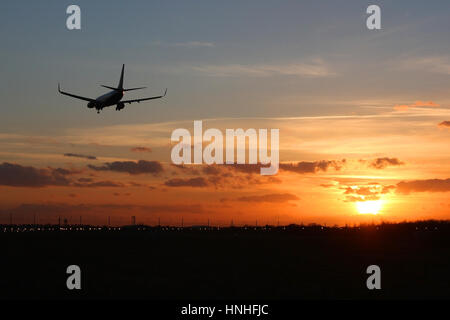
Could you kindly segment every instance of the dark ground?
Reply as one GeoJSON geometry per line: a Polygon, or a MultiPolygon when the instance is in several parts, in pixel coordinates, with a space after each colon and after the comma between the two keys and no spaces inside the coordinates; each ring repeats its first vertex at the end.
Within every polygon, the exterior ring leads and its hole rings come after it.
{"type": "Polygon", "coordinates": [[[422,224],[418,230],[412,225],[388,226],[378,230],[374,227],[358,229],[329,229],[325,231],[315,228],[263,231],[246,231],[235,228],[217,231],[201,231],[185,229],[181,231],[139,231],[135,230],[78,232],[62,231],[30,232],[18,233],[0,232],[1,261],[0,266],[0,298],[130,298],[155,299],[365,299],[450,298],[450,230],[449,225],[425,228],[422,224]],[[80,265],[82,272],[82,291],[66,290],[66,267],[72,264],[80,265]],[[369,291],[366,287],[366,267],[373,264],[380,265],[382,290],[369,291]]]}

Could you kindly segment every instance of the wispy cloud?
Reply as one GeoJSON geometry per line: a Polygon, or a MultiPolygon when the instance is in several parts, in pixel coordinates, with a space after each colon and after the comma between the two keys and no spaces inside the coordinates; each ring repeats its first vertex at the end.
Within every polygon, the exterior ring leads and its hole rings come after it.
{"type": "Polygon", "coordinates": [[[163,167],[159,161],[152,161],[140,160],[136,162],[132,161],[117,161],[110,163],[106,163],[101,166],[88,165],[89,168],[96,171],[111,171],[127,173],[131,175],[146,174],[153,174],[155,175],[164,171],[163,167]]]}
{"type": "Polygon", "coordinates": [[[406,69],[414,69],[419,70],[436,73],[449,74],[450,76],[450,56],[430,56],[426,57],[414,58],[404,60],[401,64],[402,67],[406,69]]]}
{"type": "Polygon", "coordinates": [[[195,41],[177,42],[171,43],[156,41],[157,42],[153,42],[153,45],[159,46],[174,47],[197,48],[205,47],[208,48],[215,47],[215,45],[213,42],[199,41],[195,41]]]}
{"type": "Polygon", "coordinates": [[[246,196],[238,198],[237,201],[244,202],[254,202],[259,203],[263,202],[276,203],[282,203],[290,201],[295,201],[300,200],[297,196],[289,193],[284,193],[282,194],[276,193],[272,194],[258,195],[249,196],[246,196]]]}
{"type": "Polygon", "coordinates": [[[134,147],[129,150],[132,152],[136,152],[138,153],[143,152],[152,152],[152,149],[147,147],[134,147]]]}
{"type": "Polygon", "coordinates": [[[430,179],[422,180],[406,181],[402,181],[397,184],[396,192],[403,194],[408,194],[412,192],[446,192],[450,191],[450,178],[448,179],[430,179]]]}
{"type": "Polygon", "coordinates": [[[94,156],[90,155],[77,154],[71,153],[65,153],[64,156],[69,157],[73,157],[86,159],[91,160],[96,160],[98,159],[94,156]]]}
{"type": "Polygon", "coordinates": [[[432,101],[416,101],[415,103],[411,104],[404,104],[402,105],[398,104],[394,106],[394,109],[398,111],[406,111],[410,109],[410,108],[429,107],[440,107],[440,105],[432,101]]]}
{"type": "Polygon", "coordinates": [[[321,77],[327,77],[336,75],[324,61],[320,59],[315,59],[308,62],[300,62],[280,64],[234,64],[210,65],[194,66],[190,67],[191,70],[211,76],[224,77],[236,77],[243,76],[258,77],[281,76],[321,77]]]}

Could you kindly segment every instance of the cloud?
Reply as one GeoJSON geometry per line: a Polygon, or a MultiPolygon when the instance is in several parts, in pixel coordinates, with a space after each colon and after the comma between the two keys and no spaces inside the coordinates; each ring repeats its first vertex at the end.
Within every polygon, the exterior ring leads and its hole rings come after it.
{"type": "Polygon", "coordinates": [[[265,166],[261,165],[263,164],[227,164],[226,163],[225,168],[232,170],[236,170],[236,171],[248,174],[260,174],[260,168],[265,166]]]}
{"type": "Polygon", "coordinates": [[[365,196],[370,196],[378,194],[378,191],[373,190],[373,188],[369,187],[358,187],[354,188],[350,187],[347,187],[345,190],[344,194],[355,194],[365,196]]]}
{"type": "Polygon", "coordinates": [[[135,147],[130,149],[131,152],[138,152],[136,153],[145,152],[152,152],[152,149],[147,147],[135,147]]]}
{"type": "Polygon", "coordinates": [[[439,126],[449,128],[450,128],[450,121],[442,121],[442,122],[437,125],[439,126]]]}
{"type": "Polygon", "coordinates": [[[88,187],[92,188],[99,187],[125,187],[122,183],[111,181],[94,181],[90,178],[84,178],[72,179],[68,176],[80,173],[80,171],[61,168],[45,168],[39,169],[34,167],[8,163],[2,163],[0,166],[0,185],[16,187],[32,187],[36,188],[50,186],[75,187],[88,187]]]}
{"type": "Polygon", "coordinates": [[[412,192],[446,192],[450,191],[450,178],[446,179],[428,179],[424,180],[404,181],[398,183],[397,185],[396,192],[402,194],[408,194],[412,192]]]}
{"type": "Polygon", "coordinates": [[[199,178],[181,179],[177,178],[175,179],[171,179],[169,180],[164,182],[164,185],[171,187],[206,187],[210,184],[208,182],[205,178],[201,177],[197,177],[199,178]]]}
{"type": "MultiPolygon", "coordinates": [[[[181,165],[171,164],[171,166],[182,171],[184,174],[199,175],[200,173],[199,169],[200,165],[181,165]]],[[[177,174],[177,172],[173,172],[173,174],[177,174]]]]}
{"type": "Polygon", "coordinates": [[[343,160],[323,160],[319,161],[309,162],[304,161],[295,163],[280,163],[280,169],[285,171],[289,171],[301,174],[310,173],[314,173],[322,171],[325,172],[331,167],[336,170],[340,170],[346,162],[344,158],[343,160]]]}
{"type": "Polygon", "coordinates": [[[396,105],[394,107],[395,110],[400,111],[406,111],[410,108],[425,107],[439,107],[440,105],[432,101],[416,101],[416,102],[412,104],[396,105]]]}
{"type": "Polygon", "coordinates": [[[0,164],[0,185],[19,187],[34,187],[57,186],[65,186],[69,185],[71,181],[66,176],[73,173],[69,170],[60,168],[56,169],[51,168],[39,169],[29,166],[24,166],[3,162],[5,163],[0,164]]]}
{"type": "Polygon", "coordinates": [[[136,211],[144,213],[147,215],[156,214],[177,214],[182,213],[197,214],[205,212],[201,204],[182,204],[160,205],[143,205],[121,204],[78,204],[74,205],[61,203],[47,203],[43,204],[29,203],[24,203],[12,209],[4,210],[0,210],[0,214],[7,214],[11,213],[15,215],[32,215],[36,214],[47,217],[49,216],[62,215],[66,216],[73,215],[79,216],[81,212],[85,216],[92,216],[96,214],[106,215],[115,214],[121,215],[125,212],[129,212],[130,216],[136,211]]]}
{"type": "Polygon", "coordinates": [[[396,189],[396,186],[394,185],[385,185],[387,186],[383,186],[382,189],[381,193],[384,194],[390,193],[392,191],[396,189]]]}
{"type": "Polygon", "coordinates": [[[401,64],[402,67],[408,69],[413,69],[420,70],[428,72],[445,74],[450,75],[450,56],[430,56],[426,57],[416,58],[404,60],[401,64]]]}
{"type": "Polygon", "coordinates": [[[215,47],[215,45],[213,42],[199,41],[193,41],[179,42],[169,43],[157,41],[156,41],[151,44],[158,46],[173,47],[198,48],[203,48],[201,47],[208,48],[215,47]]]}
{"type": "Polygon", "coordinates": [[[378,200],[381,198],[377,195],[372,195],[368,196],[346,196],[344,202],[358,202],[371,201],[378,200]]]}
{"type": "Polygon", "coordinates": [[[404,165],[404,162],[402,162],[398,159],[396,158],[392,158],[385,157],[381,158],[377,158],[373,160],[369,163],[369,167],[372,167],[376,169],[383,169],[389,166],[397,166],[404,165]]]}
{"type": "Polygon", "coordinates": [[[92,188],[101,187],[124,187],[124,184],[118,182],[110,181],[96,181],[98,182],[82,183],[73,183],[72,186],[77,187],[88,187],[92,188]]]}
{"type": "Polygon", "coordinates": [[[185,42],[181,42],[173,43],[172,46],[179,47],[195,48],[198,47],[214,47],[215,45],[215,44],[211,42],[193,41],[189,41],[185,42]]]}
{"type": "Polygon", "coordinates": [[[263,176],[259,175],[261,164],[231,164],[229,165],[192,165],[186,166],[172,165],[179,171],[172,174],[194,175],[195,176],[201,177],[202,180],[184,179],[173,179],[166,182],[172,184],[169,186],[188,186],[188,185],[200,187],[201,186],[211,186],[217,188],[241,189],[249,186],[250,185],[256,185],[281,183],[281,180],[272,176],[263,176]]]}
{"type": "Polygon", "coordinates": [[[246,202],[259,202],[278,203],[284,203],[284,202],[300,200],[298,197],[292,194],[286,193],[275,193],[273,194],[259,195],[251,196],[247,196],[238,198],[237,201],[246,202]]]}
{"type": "Polygon", "coordinates": [[[286,64],[269,64],[247,65],[239,64],[217,65],[207,65],[191,67],[192,70],[211,76],[224,77],[239,77],[243,76],[256,77],[283,76],[315,77],[327,77],[335,75],[325,63],[320,59],[315,59],[306,63],[303,62],[286,64]]]}
{"type": "Polygon", "coordinates": [[[382,185],[378,183],[368,183],[370,184],[358,185],[352,185],[343,187],[344,193],[345,197],[344,202],[357,202],[378,200],[381,199],[381,195],[387,194],[396,188],[396,186],[390,185],[382,185]]]}
{"type": "Polygon", "coordinates": [[[106,163],[101,166],[87,165],[90,169],[98,171],[111,171],[128,173],[132,175],[145,174],[151,174],[155,175],[160,173],[164,171],[162,164],[158,161],[153,161],[139,160],[138,162],[128,161],[117,161],[109,163],[106,163]]]}
{"type": "Polygon", "coordinates": [[[64,156],[68,157],[85,158],[83,159],[93,160],[97,160],[97,157],[89,155],[78,154],[70,153],[65,153],[64,156]]]}

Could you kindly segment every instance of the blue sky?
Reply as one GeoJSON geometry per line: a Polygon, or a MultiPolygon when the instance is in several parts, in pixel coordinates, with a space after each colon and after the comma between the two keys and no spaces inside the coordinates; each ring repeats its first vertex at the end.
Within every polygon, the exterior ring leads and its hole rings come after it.
{"type": "Polygon", "coordinates": [[[51,1],[31,2],[17,1],[2,4],[0,30],[2,41],[1,60],[2,132],[24,131],[56,133],[65,127],[87,127],[128,123],[143,123],[224,117],[281,117],[315,115],[332,115],[374,112],[369,107],[385,107],[419,100],[448,101],[450,67],[448,35],[450,28],[448,0],[429,3],[421,1],[249,1],[75,1],[82,9],[82,31],[68,31],[65,26],[67,1],[51,1]],[[122,63],[126,63],[125,86],[149,85],[149,89],[132,93],[133,97],[161,93],[166,87],[170,90],[166,99],[127,107],[126,113],[107,110],[99,116],[86,108],[85,103],[58,95],[56,89],[58,81],[68,91],[94,97],[106,92],[98,84],[116,85],[122,63]],[[366,9],[369,4],[379,4],[382,10],[382,31],[370,31],[365,28],[366,9]]]}

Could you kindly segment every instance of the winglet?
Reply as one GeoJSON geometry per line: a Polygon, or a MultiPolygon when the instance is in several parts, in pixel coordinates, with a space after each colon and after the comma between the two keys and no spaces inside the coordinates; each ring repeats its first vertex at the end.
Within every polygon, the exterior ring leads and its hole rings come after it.
{"type": "Polygon", "coordinates": [[[166,96],[167,92],[167,88],[166,87],[163,97],[166,96]]]}
{"type": "Polygon", "coordinates": [[[60,83],[58,83],[58,92],[61,92],[60,87],[60,83]]]}

